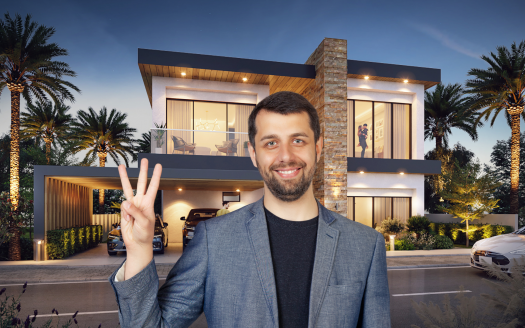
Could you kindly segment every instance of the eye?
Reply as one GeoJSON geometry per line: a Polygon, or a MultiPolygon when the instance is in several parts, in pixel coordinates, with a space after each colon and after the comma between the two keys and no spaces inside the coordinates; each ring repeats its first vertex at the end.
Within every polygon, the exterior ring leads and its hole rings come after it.
{"type": "Polygon", "coordinates": [[[269,145],[271,143],[275,143],[275,141],[271,141],[266,144],[269,145]]]}
{"type": "Polygon", "coordinates": [[[296,139],[293,141],[301,141],[299,142],[304,143],[304,140],[300,139],[296,139]]]}

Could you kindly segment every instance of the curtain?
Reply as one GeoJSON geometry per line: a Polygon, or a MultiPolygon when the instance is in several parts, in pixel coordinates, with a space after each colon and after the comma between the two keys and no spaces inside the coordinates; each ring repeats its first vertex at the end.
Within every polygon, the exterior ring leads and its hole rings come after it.
{"type": "Polygon", "coordinates": [[[394,219],[395,218],[396,218],[400,220],[405,223],[406,223],[410,215],[409,210],[409,198],[392,198],[393,202],[394,219]]]}
{"type": "MultiPolygon", "coordinates": [[[[178,129],[193,130],[192,122],[193,116],[193,101],[168,100],[167,105],[167,129],[178,129]]],[[[193,133],[190,131],[167,131],[166,136],[167,153],[172,153],[174,145],[172,139],[173,136],[181,137],[186,143],[193,143],[193,133]]]]}
{"type": "Polygon", "coordinates": [[[374,197],[374,221],[375,227],[380,226],[382,221],[386,219],[387,218],[391,217],[392,202],[392,198],[382,197],[374,197]]]}
{"type": "Polygon", "coordinates": [[[353,214],[354,198],[355,197],[347,197],[347,218],[351,220],[354,220],[353,214]]]}
{"type": "Polygon", "coordinates": [[[354,146],[355,146],[353,141],[354,135],[353,129],[354,125],[354,116],[353,112],[354,112],[353,104],[354,104],[352,100],[347,100],[347,157],[354,157],[354,146]]]}
{"type": "MultiPolygon", "coordinates": [[[[247,105],[228,104],[229,109],[235,108],[235,122],[234,124],[235,132],[241,132],[248,133],[248,118],[255,106],[253,105],[247,105]]],[[[235,139],[239,139],[239,142],[237,144],[237,154],[240,156],[244,155],[244,142],[249,141],[248,134],[235,134],[235,139]]]]}
{"type": "Polygon", "coordinates": [[[385,109],[384,130],[384,149],[383,158],[387,158],[388,159],[392,158],[392,154],[391,150],[392,144],[392,125],[391,104],[389,103],[385,103],[385,109]]]}
{"type": "Polygon", "coordinates": [[[409,159],[406,155],[408,151],[407,147],[408,137],[408,126],[406,118],[407,112],[405,109],[407,105],[399,104],[393,104],[393,121],[394,137],[393,144],[394,142],[393,157],[395,159],[409,159]]]}

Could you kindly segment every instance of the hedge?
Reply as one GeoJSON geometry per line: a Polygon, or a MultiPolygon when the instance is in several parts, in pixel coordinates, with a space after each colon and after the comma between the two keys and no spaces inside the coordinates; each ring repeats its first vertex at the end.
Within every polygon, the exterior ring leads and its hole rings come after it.
{"type": "MultiPolygon", "coordinates": [[[[505,225],[477,224],[469,224],[469,228],[475,228],[476,230],[469,233],[469,241],[475,242],[479,240],[489,238],[498,235],[511,233],[515,230],[513,227],[505,225]]],[[[429,228],[438,235],[449,237],[455,244],[466,244],[466,233],[459,230],[460,229],[466,229],[466,224],[454,223],[431,223],[429,228]]]]}
{"type": "Polygon", "coordinates": [[[74,227],[66,229],[59,229],[47,231],[47,240],[46,249],[50,259],[61,259],[96,246],[101,242],[102,236],[102,225],[88,225],[90,226],[74,227]]]}

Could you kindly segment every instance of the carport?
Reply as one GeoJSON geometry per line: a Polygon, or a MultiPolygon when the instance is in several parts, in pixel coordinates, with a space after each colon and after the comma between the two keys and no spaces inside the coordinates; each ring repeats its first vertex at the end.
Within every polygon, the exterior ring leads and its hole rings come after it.
{"type": "MultiPolygon", "coordinates": [[[[151,178],[154,164],[160,163],[164,166],[159,189],[163,191],[163,201],[164,221],[169,223],[169,242],[179,242],[178,234],[182,233],[182,222],[180,218],[188,208],[205,205],[220,208],[223,199],[216,196],[226,192],[234,192],[238,190],[241,194],[240,201],[229,209],[234,210],[253,202],[261,197],[264,184],[258,171],[248,157],[204,156],[182,155],[139,154],[139,161],[144,157],[149,159],[148,178],[151,178]]],[[[47,260],[46,245],[46,232],[55,229],[94,224],[102,224],[106,236],[112,224],[119,220],[117,215],[93,215],[93,189],[121,189],[117,167],[47,166],[34,166],[34,242],[35,246],[34,261],[47,260]]],[[[132,186],[136,187],[139,172],[139,168],[128,168],[128,173],[132,186]]]]}

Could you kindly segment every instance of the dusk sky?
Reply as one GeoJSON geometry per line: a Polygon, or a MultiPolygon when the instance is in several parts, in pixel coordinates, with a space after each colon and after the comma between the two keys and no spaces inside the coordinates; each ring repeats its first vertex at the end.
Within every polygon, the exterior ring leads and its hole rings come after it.
{"type": "MultiPolygon", "coordinates": [[[[69,56],[55,59],[68,62],[78,77],[68,79],[81,89],[81,94],[75,94],[76,101],[71,106],[71,113],[92,106],[97,112],[102,106],[128,113],[129,125],[138,129],[137,138],[151,127],[151,109],[137,63],[137,49],[142,48],[296,63],[303,63],[325,37],[346,39],[348,43],[348,59],[417,66],[441,69],[443,83],[464,83],[470,68],[487,68],[487,64],[478,57],[495,51],[497,46],[510,46],[514,41],[518,43],[525,39],[523,16],[525,0],[475,1],[256,1],[88,1],[3,1],[1,13],[30,15],[40,24],[55,27],[56,33],[51,40],[69,51],[69,56]]],[[[458,141],[476,154],[482,163],[489,163],[491,150],[497,140],[509,139],[511,132],[502,112],[491,129],[488,124],[479,130],[479,141],[473,142],[464,131],[453,130],[451,145],[458,141]]],[[[10,94],[6,87],[0,97],[0,133],[8,133],[10,121],[10,94]]],[[[436,142],[426,141],[425,152],[434,148],[436,142]]],[[[522,120],[521,131],[525,129],[522,120]]]]}

